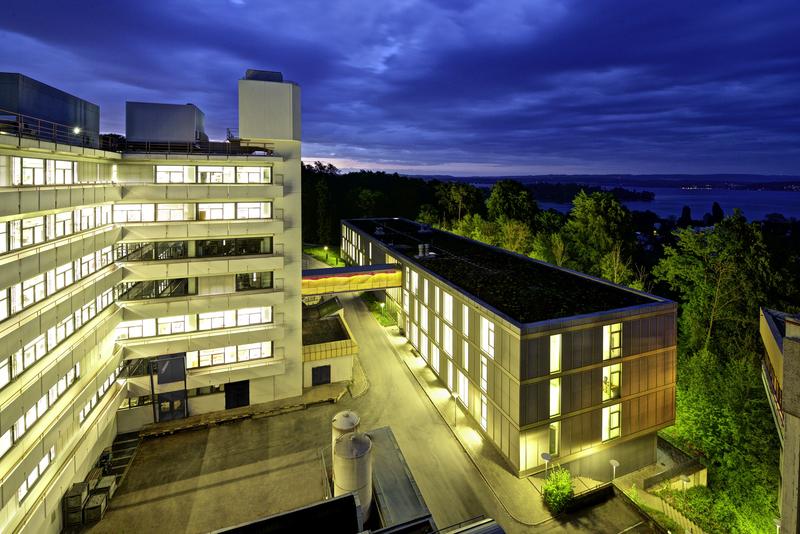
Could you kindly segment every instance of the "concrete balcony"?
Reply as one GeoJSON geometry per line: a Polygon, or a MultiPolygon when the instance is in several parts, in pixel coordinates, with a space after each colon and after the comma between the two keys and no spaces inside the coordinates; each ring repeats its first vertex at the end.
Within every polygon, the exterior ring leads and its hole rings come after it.
{"type": "Polygon", "coordinates": [[[140,184],[122,184],[122,202],[206,202],[217,201],[222,202],[239,201],[252,202],[258,199],[271,199],[283,197],[283,185],[277,184],[203,184],[199,183],[179,184],[165,184],[144,183],[140,184]]]}
{"type": "Polygon", "coordinates": [[[285,361],[281,354],[273,357],[242,362],[187,370],[187,389],[202,387],[244,380],[252,380],[285,374],[285,361]]]}
{"type": "Polygon", "coordinates": [[[5,187],[0,188],[0,216],[7,216],[56,210],[72,209],[77,207],[119,201],[121,197],[121,191],[119,185],[110,184],[87,184],[5,187]]]}
{"type": "Polygon", "coordinates": [[[123,320],[127,321],[132,320],[194,314],[244,308],[267,306],[278,306],[283,304],[285,297],[282,279],[275,279],[273,289],[255,290],[231,293],[200,294],[189,297],[181,297],[158,299],[117,302],[123,310],[123,320]]]}
{"type": "Polygon", "coordinates": [[[164,355],[229,346],[279,340],[283,337],[284,329],[282,324],[262,324],[248,326],[189,332],[162,336],[157,336],[119,340],[117,343],[123,350],[125,360],[145,358],[164,355]]]}
{"type": "Polygon", "coordinates": [[[235,238],[258,237],[274,234],[280,234],[283,230],[283,221],[277,213],[278,217],[270,219],[195,221],[158,222],[136,223],[125,223],[122,236],[122,242],[151,241],[168,241],[210,239],[226,239],[235,238]]]}
{"type": "Polygon", "coordinates": [[[233,257],[211,257],[148,261],[122,261],[117,264],[123,268],[123,278],[126,282],[226,275],[231,274],[270,271],[274,271],[282,269],[284,265],[284,256],[264,254],[233,257]]]}

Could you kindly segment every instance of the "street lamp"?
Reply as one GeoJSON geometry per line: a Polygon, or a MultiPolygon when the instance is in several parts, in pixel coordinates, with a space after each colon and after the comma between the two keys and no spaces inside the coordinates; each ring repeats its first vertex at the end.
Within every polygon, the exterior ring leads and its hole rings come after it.
{"type": "Polygon", "coordinates": [[[617,460],[613,459],[612,458],[609,462],[609,463],[612,467],[612,482],[615,478],[616,474],[616,470],[620,465],[620,464],[617,460]]]}
{"type": "Polygon", "coordinates": [[[76,126],[76,127],[73,128],[73,134],[76,135],[80,134],[81,130],[81,128],[76,126]]]}
{"type": "Polygon", "coordinates": [[[457,405],[456,401],[458,397],[458,393],[454,390],[451,394],[453,400],[454,408],[454,430],[457,424],[457,405]]]}
{"type": "Polygon", "coordinates": [[[328,246],[326,245],[324,246],[325,256],[325,260],[327,263],[328,259],[328,246]]]}
{"type": "Polygon", "coordinates": [[[547,452],[543,452],[542,454],[541,452],[541,457],[545,462],[546,466],[545,471],[545,478],[547,478],[547,472],[549,463],[552,459],[552,458],[551,454],[547,452]]]}
{"type": "Polygon", "coordinates": [[[381,314],[382,317],[385,318],[385,302],[380,302],[381,314]]]}

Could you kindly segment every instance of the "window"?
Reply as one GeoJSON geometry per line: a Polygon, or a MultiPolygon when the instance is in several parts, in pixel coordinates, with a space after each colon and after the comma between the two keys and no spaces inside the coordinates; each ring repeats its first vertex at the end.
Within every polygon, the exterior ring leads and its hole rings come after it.
{"type": "Polygon", "coordinates": [[[187,369],[247,361],[251,360],[271,358],[273,355],[273,341],[266,342],[216,348],[197,351],[190,351],[186,353],[186,365],[187,369]]]}
{"type": "Polygon", "coordinates": [[[453,297],[448,293],[443,291],[443,316],[444,320],[451,324],[453,323],[453,297]]]}
{"type": "Polygon", "coordinates": [[[438,286],[434,286],[434,307],[436,314],[440,313],[440,290],[438,286]]]}
{"type": "Polygon", "coordinates": [[[157,319],[157,329],[158,335],[168,335],[185,332],[190,330],[187,316],[173,316],[171,317],[162,317],[157,319]]]}
{"type": "Polygon", "coordinates": [[[452,361],[448,357],[447,362],[447,386],[448,390],[452,392],[454,391],[453,382],[453,365],[452,361]]]}
{"type": "Polygon", "coordinates": [[[425,305],[429,305],[429,284],[427,279],[423,279],[423,301],[425,305]]]}
{"type": "Polygon", "coordinates": [[[8,223],[4,221],[0,221],[0,253],[4,253],[8,251],[9,247],[8,236],[8,223]]]}
{"type": "Polygon", "coordinates": [[[272,183],[272,175],[270,167],[236,167],[236,183],[272,183]]]}
{"type": "Polygon", "coordinates": [[[549,417],[554,417],[560,415],[560,402],[561,398],[560,391],[560,378],[556,378],[549,381],[549,417]]]}
{"type": "Polygon", "coordinates": [[[191,182],[188,167],[180,166],[156,166],[156,183],[187,183],[191,182]]]}
{"type": "Polygon", "coordinates": [[[236,274],[236,291],[242,291],[264,289],[268,289],[273,287],[273,272],[257,272],[255,273],[246,273],[236,274]]]}
{"type": "Polygon", "coordinates": [[[616,438],[620,436],[620,420],[621,404],[616,404],[602,409],[602,441],[605,441],[616,438]]]}
{"type": "Polygon", "coordinates": [[[0,322],[8,318],[10,312],[9,305],[9,289],[2,289],[0,292],[0,322]]]}
{"type": "Polygon", "coordinates": [[[11,380],[11,362],[10,358],[3,358],[0,362],[0,389],[4,388],[11,380]]]}
{"type": "Polygon", "coordinates": [[[259,308],[249,308],[241,309],[236,311],[236,322],[237,326],[244,326],[271,322],[272,312],[272,307],[259,308]]]}
{"type": "Polygon", "coordinates": [[[5,433],[0,436],[0,458],[2,458],[8,451],[11,447],[13,443],[12,434],[12,430],[10,427],[5,433]]]}
{"type": "Polygon", "coordinates": [[[420,314],[419,319],[419,323],[420,327],[423,332],[428,332],[428,309],[424,306],[420,306],[419,310],[420,314]]]}
{"type": "Polygon", "coordinates": [[[457,371],[458,381],[458,399],[461,404],[467,408],[469,407],[468,380],[466,375],[460,371],[457,371]]]}
{"type": "MultiPolygon", "coordinates": [[[[44,242],[45,240],[45,217],[42,216],[36,217],[22,219],[21,222],[20,231],[21,241],[17,248],[21,246],[23,247],[44,242]]],[[[14,230],[15,223],[19,223],[19,221],[12,221],[12,230],[14,230]]],[[[12,241],[13,239],[13,232],[12,234],[12,241]]]]}
{"type": "Polygon", "coordinates": [[[119,340],[134,338],[148,337],[156,335],[156,319],[146,319],[142,320],[125,321],[118,324],[116,331],[118,341],[119,340]]]}
{"type": "Polygon", "coordinates": [[[419,277],[417,272],[413,270],[411,270],[411,292],[416,296],[418,296],[419,282],[419,277]]]}
{"type": "Polygon", "coordinates": [[[411,323],[410,326],[410,335],[409,340],[414,348],[418,348],[418,328],[416,324],[417,323],[411,323]]]}
{"type": "Polygon", "coordinates": [[[621,364],[615,364],[603,368],[603,381],[602,385],[603,391],[603,401],[604,401],[620,398],[620,388],[621,364]]]}
{"type": "Polygon", "coordinates": [[[467,373],[469,370],[469,343],[465,338],[462,345],[462,364],[464,368],[467,373]]]}
{"type": "Polygon", "coordinates": [[[205,330],[229,327],[233,327],[237,325],[236,313],[233,309],[227,311],[200,313],[198,316],[198,329],[202,331],[205,330]]]}
{"type": "Polygon", "coordinates": [[[432,368],[438,376],[439,373],[440,365],[440,355],[438,346],[434,344],[431,344],[431,358],[430,363],[432,368]]]}
{"type": "Polygon", "coordinates": [[[469,309],[467,305],[462,305],[462,331],[464,336],[467,337],[469,336],[469,309]]]}
{"type": "Polygon", "coordinates": [[[235,219],[235,203],[199,203],[197,206],[197,220],[231,220],[235,219]]]}
{"type": "Polygon", "coordinates": [[[46,295],[44,274],[41,274],[22,282],[22,307],[25,308],[39,301],[44,299],[46,295]]]}
{"type": "Polygon", "coordinates": [[[181,204],[157,204],[157,221],[182,221],[191,219],[187,216],[188,206],[181,204]]]}
{"type": "Polygon", "coordinates": [[[481,350],[489,356],[489,357],[494,358],[495,337],[494,327],[494,323],[483,317],[480,318],[481,330],[480,340],[481,346],[481,350]]]}
{"type": "Polygon", "coordinates": [[[425,362],[428,362],[429,357],[428,352],[428,339],[426,335],[420,333],[420,341],[419,350],[422,357],[425,362]]]}
{"type": "Polygon", "coordinates": [[[404,289],[403,292],[403,309],[407,316],[410,312],[410,297],[408,291],[404,289]]]}
{"type": "Polygon", "coordinates": [[[485,394],[481,394],[480,398],[481,404],[480,424],[484,431],[487,429],[487,419],[488,412],[487,399],[485,394]]]}
{"type": "Polygon", "coordinates": [[[441,325],[439,318],[435,316],[434,319],[434,337],[435,341],[437,344],[441,342],[441,337],[440,331],[441,333],[440,323],[441,325]]]}
{"type": "Polygon", "coordinates": [[[604,360],[621,356],[622,352],[621,347],[621,337],[622,323],[616,323],[614,324],[603,326],[603,358],[604,360]]]}
{"type": "Polygon", "coordinates": [[[235,171],[235,167],[215,166],[199,166],[197,169],[199,183],[234,183],[235,179],[234,175],[235,171]]]}
{"type": "Polygon", "coordinates": [[[73,212],[62,212],[48,216],[48,239],[54,239],[73,234],[73,212]]]}
{"type": "Polygon", "coordinates": [[[236,220],[249,219],[254,219],[271,218],[272,214],[271,215],[272,202],[264,202],[242,203],[241,202],[236,204],[236,220]]]}
{"type": "Polygon", "coordinates": [[[443,346],[443,350],[448,356],[452,357],[453,353],[453,334],[452,329],[447,325],[443,325],[443,339],[444,337],[443,346]]]}
{"type": "Polygon", "coordinates": [[[481,389],[485,392],[487,391],[488,380],[488,362],[485,356],[481,356],[480,382],[481,389]]]}
{"type": "Polygon", "coordinates": [[[551,456],[557,456],[559,453],[560,431],[560,422],[554,422],[549,425],[549,446],[548,451],[551,456]]]}
{"type": "Polygon", "coordinates": [[[68,184],[72,184],[74,175],[74,163],[69,161],[54,161],[53,179],[47,181],[59,185],[68,184]]]}
{"type": "MultiPolygon", "coordinates": [[[[31,158],[21,158],[20,179],[15,178],[14,185],[43,185],[45,182],[45,165],[44,160],[31,158]]],[[[15,162],[20,160],[14,157],[15,162]]]]}
{"type": "Polygon", "coordinates": [[[550,335],[550,374],[560,372],[562,339],[562,334],[550,335]]]}
{"type": "MultiPolygon", "coordinates": [[[[116,223],[139,222],[153,222],[155,219],[155,204],[115,204],[113,207],[113,221],[116,223]]],[[[88,212],[81,225],[83,229],[94,227],[94,213],[92,210],[90,218],[88,212]]]]}

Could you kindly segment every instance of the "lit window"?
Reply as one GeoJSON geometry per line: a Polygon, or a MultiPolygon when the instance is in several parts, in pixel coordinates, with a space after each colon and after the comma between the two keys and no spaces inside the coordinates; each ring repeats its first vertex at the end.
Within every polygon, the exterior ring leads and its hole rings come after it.
{"type": "Polygon", "coordinates": [[[423,301],[425,305],[429,305],[429,294],[428,287],[429,289],[429,284],[427,279],[423,279],[423,301]]]}
{"type": "Polygon", "coordinates": [[[556,373],[560,371],[561,359],[562,334],[550,335],[550,373],[556,373]]]}
{"type": "Polygon", "coordinates": [[[469,337],[469,309],[467,305],[462,305],[462,332],[465,337],[469,337]]]}
{"type": "Polygon", "coordinates": [[[416,296],[418,295],[419,283],[419,277],[417,272],[412,270],[411,273],[411,292],[416,296]]]}
{"type": "Polygon", "coordinates": [[[420,327],[423,332],[428,332],[428,310],[425,306],[421,306],[419,312],[420,310],[419,323],[420,327]]]}
{"type": "Polygon", "coordinates": [[[495,336],[494,323],[483,317],[482,316],[480,321],[481,325],[481,334],[480,338],[481,346],[481,350],[490,357],[494,358],[495,336]]]}
{"type": "Polygon", "coordinates": [[[199,166],[197,169],[198,183],[234,183],[235,179],[235,167],[215,166],[199,166]]]}
{"type": "Polygon", "coordinates": [[[465,370],[465,371],[469,371],[469,344],[467,340],[464,340],[462,346],[462,364],[465,370]]]}
{"type": "Polygon", "coordinates": [[[605,441],[616,438],[620,436],[620,420],[621,404],[615,404],[615,405],[603,408],[602,411],[602,441],[605,441]]]}
{"type": "Polygon", "coordinates": [[[451,324],[453,323],[453,297],[448,293],[443,291],[443,316],[444,320],[451,324]]]}
{"type": "Polygon", "coordinates": [[[156,166],[156,183],[186,183],[190,181],[189,178],[188,168],[181,166],[156,166]]]}
{"type": "Polygon", "coordinates": [[[481,356],[481,363],[480,384],[482,391],[486,392],[488,383],[488,362],[485,356],[481,356]]]}
{"type": "Polygon", "coordinates": [[[431,344],[431,358],[430,363],[432,368],[438,376],[439,373],[440,365],[440,354],[438,346],[434,344],[431,344]]]}
{"type": "Polygon", "coordinates": [[[560,415],[560,402],[561,398],[560,391],[560,378],[556,378],[549,381],[549,417],[554,417],[560,415]]]}
{"type": "Polygon", "coordinates": [[[620,398],[620,388],[621,364],[615,364],[603,368],[603,381],[602,385],[603,391],[603,401],[604,401],[620,398]]]}
{"type": "Polygon", "coordinates": [[[0,458],[2,458],[8,451],[11,447],[13,443],[12,434],[12,430],[9,428],[5,433],[0,436],[0,458]]]}
{"type": "Polygon", "coordinates": [[[549,447],[548,451],[551,456],[557,456],[559,453],[560,429],[560,422],[554,422],[549,425],[549,447]]]}
{"type": "Polygon", "coordinates": [[[603,360],[621,356],[621,337],[622,323],[614,323],[616,324],[606,325],[603,328],[603,360]]]}
{"type": "Polygon", "coordinates": [[[485,394],[481,394],[480,399],[481,397],[481,407],[480,424],[484,431],[487,429],[487,419],[488,412],[487,399],[485,394]]]}
{"type": "Polygon", "coordinates": [[[428,357],[428,339],[426,335],[420,333],[420,340],[419,349],[420,353],[423,358],[423,360],[427,362],[429,358],[428,357]]]}
{"type": "Polygon", "coordinates": [[[453,365],[451,360],[447,358],[447,387],[451,392],[454,391],[453,384],[453,365]]]}
{"type": "Polygon", "coordinates": [[[453,333],[451,328],[447,325],[443,325],[443,339],[444,337],[443,346],[443,350],[447,355],[452,357],[453,353],[453,333]]]}
{"type": "Polygon", "coordinates": [[[461,404],[468,408],[469,406],[468,380],[465,374],[458,370],[458,399],[461,404]]]}

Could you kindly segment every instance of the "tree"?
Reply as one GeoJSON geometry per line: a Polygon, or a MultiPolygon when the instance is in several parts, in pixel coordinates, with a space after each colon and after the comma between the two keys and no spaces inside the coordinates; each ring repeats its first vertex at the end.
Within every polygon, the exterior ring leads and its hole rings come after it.
{"type": "Polygon", "coordinates": [[[711,223],[716,224],[720,222],[724,219],[724,212],[719,203],[715,201],[712,206],[711,213],[711,223]]]}
{"type": "Polygon", "coordinates": [[[609,192],[595,192],[589,195],[582,191],[573,199],[573,205],[563,232],[573,259],[578,269],[591,274],[602,275],[601,262],[617,243],[625,253],[633,246],[633,237],[630,214],[609,192]]]}
{"type": "Polygon", "coordinates": [[[687,227],[692,225],[692,221],[691,208],[688,206],[683,206],[680,216],[677,221],[677,225],[680,227],[687,227]]]}
{"type": "Polygon", "coordinates": [[[421,223],[431,225],[431,226],[438,225],[440,221],[439,213],[433,205],[429,204],[423,204],[420,208],[420,210],[416,220],[421,223]]]}
{"type": "Polygon", "coordinates": [[[518,181],[505,179],[497,181],[493,186],[487,202],[489,220],[499,220],[503,218],[518,220],[527,223],[531,223],[538,210],[537,205],[526,188],[518,181]]]}
{"type": "Polygon", "coordinates": [[[620,244],[616,242],[608,253],[602,258],[601,265],[601,269],[602,277],[616,284],[629,284],[633,276],[633,271],[631,268],[631,262],[629,258],[625,258],[620,244]]]}
{"type": "Polygon", "coordinates": [[[468,214],[455,224],[453,228],[453,233],[492,245],[497,246],[501,245],[500,231],[497,223],[483,219],[480,214],[468,214]]]}
{"type": "Polygon", "coordinates": [[[475,187],[467,183],[461,182],[447,182],[439,184],[436,195],[446,217],[457,222],[465,215],[480,212],[480,206],[483,202],[481,192],[475,187]]]}
{"type": "Polygon", "coordinates": [[[383,194],[379,191],[367,188],[360,188],[355,191],[356,195],[356,203],[361,212],[360,217],[371,217],[376,215],[376,210],[379,203],[383,198],[383,194]]]}
{"type": "Polygon", "coordinates": [[[324,177],[316,183],[317,217],[317,237],[319,242],[325,245],[332,244],[331,235],[330,199],[330,194],[327,181],[324,177]]]}
{"type": "Polygon", "coordinates": [[[686,228],[675,231],[677,245],[665,247],[664,256],[654,270],[654,275],[666,283],[681,296],[682,303],[680,321],[685,350],[695,352],[704,350],[722,354],[734,354],[745,348],[754,352],[758,350],[758,328],[759,306],[765,303],[770,287],[774,283],[769,254],[759,227],[755,224],[748,223],[740,211],[736,211],[711,229],[700,231],[686,228]],[[740,346],[747,339],[747,347],[740,346]]]}
{"type": "Polygon", "coordinates": [[[531,232],[529,226],[521,221],[503,218],[499,222],[501,245],[504,248],[522,254],[526,253],[530,250],[532,238],[531,232]]]}
{"type": "Polygon", "coordinates": [[[539,232],[534,237],[529,256],[533,258],[559,266],[565,266],[569,260],[569,255],[566,243],[558,232],[553,233],[539,232]]]}

